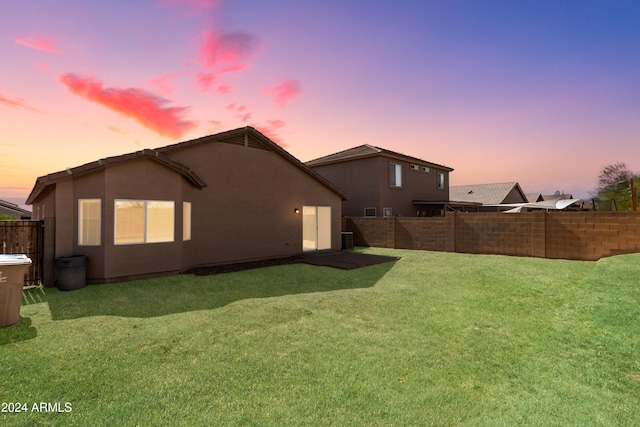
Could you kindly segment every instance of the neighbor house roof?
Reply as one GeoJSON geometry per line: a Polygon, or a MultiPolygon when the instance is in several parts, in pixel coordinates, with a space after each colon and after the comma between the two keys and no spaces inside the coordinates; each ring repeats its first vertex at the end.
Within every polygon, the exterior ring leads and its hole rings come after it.
{"type": "Polygon", "coordinates": [[[252,127],[245,127],[167,146],[154,149],[146,149],[136,152],[102,159],[76,167],[53,173],[37,178],[36,183],[26,202],[27,204],[31,204],[50,186],[64,180],[88,174],[121,163],[139,159],[149,159],[157,162],[181,174],[195,186],[201,189],[207,185],[194,170],[183,164],[174,160],[165,154],[180,148],[215,141],[230,141],[273,151],[280,155],[297,167],[317,180],[344,199],[349,199],[341,190],[313,171],[261,133],[252,127]]]}
{"type": "Polygon", "coordinates": [[[527,198],[517,182],[507,182],[505,183],[481,184],[470,185],[450,186],[450,190],[449,197],[451,201],[462,202],[468,202],[481,203],[487,205],[493,205],[514,202],[507,200],[509,196],[516,196],[524,202],[527,198]]]}
{"type": "Polygon", "coordinates": [[[0,200],[0,214],[16,217],[18,219],[31,218],[32,212],[21,208],[19,206],[4,200],[0,200]]]}
{"type": "Polygon", "coordinates": [[[572,194],[566,194],[562,193],[563,194],[543,195],[542,194],[543,201],[556,200],[566,200],[573,199],[573,198],[572,194]]]}
{"type": "Polygon", "coordinates": [[[526,196],[527,201],[532,203],[536,202],[543,201],[543,197],[542,197],[541,193],[528,193],[524,196],[526,196]]]}
{"type": "Polygon", "coordinates": [[[378,156],[382,156],[398,160],[402,160],[441,169],[447,171],[453,171],[453,168],[426,161],[418,158],[367,144],[332,154],[306,162],[306,165],[312,167],[370,157],[378,156]]]}

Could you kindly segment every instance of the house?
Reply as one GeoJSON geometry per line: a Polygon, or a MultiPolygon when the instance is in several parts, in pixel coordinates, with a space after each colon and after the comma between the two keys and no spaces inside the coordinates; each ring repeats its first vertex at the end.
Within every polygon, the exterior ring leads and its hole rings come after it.
{"type": "Polygon", "coordinates": [[[497,205],[507,204],[527,203],[528,201],[526,196],[517,182],[508,182],[504,183],[481,184],[469,185],[451,186],[450,191],[450,199],[452,204],[472,204],[477,205],[472,208],[462,210],[483,211],[498,211],[502,209],[497,205]]]}
{"type": "Polygon", "coordinates": [[[454,169],[417,158],[367,144],[329,155],[307,162],[307,166],[349,194],[349,200],[343,201],[343,215],[357,217],[426,216],[443,215],[446,204],[449,198],[449,173],[454,169]]]}
{"type": "Polygon", "coordinates": [[[4,200],[0,200],[0,215],[11,217],[17,220],[31,220],[31,212],[22,208],[17,205],[4,200]]]}
{"type": "Polygon", "coordinates": [[[55,259],[62,256],[83,255],[88,256],[87,283],[100,283],[177,273],[193,267],[291,256],[310,251],[341,248],[341,202],[348,197],[331,183],[314,172],[254,128],[245,127],[163,147],[103,159],[77,167],[39,177],[27,201],[34,209],[34,218],[45,221],[44,286],[54,285],[55,259]]]}

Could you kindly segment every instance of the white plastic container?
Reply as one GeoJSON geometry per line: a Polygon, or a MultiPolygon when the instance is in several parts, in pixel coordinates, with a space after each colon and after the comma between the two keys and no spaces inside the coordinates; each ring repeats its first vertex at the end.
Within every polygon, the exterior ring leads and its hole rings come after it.
{"type": "Polygon", "coordinates": [[[25,254],[12,254],[8,255],[0,255],[0,327],[10,326],[16,323],[20,320],[20,314],[25,276],[32,261],[25,254]]]}

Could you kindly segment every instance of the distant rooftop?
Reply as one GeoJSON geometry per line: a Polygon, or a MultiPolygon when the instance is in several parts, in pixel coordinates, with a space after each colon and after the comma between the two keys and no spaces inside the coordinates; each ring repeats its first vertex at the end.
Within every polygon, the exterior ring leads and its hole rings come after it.
{"type": "Polygon", "coordinates": [[[15,218],[20,219],[27,219],[31,218],[32,212],[24,209],[13,203],[4,200],[0,200],[0,214],[17,217],[15,218]]]}
{"type": "Polygon", "coordinates": [[[528,200],[517,182],[507,182],[505,183],[477,184],[471,185],[450,186],[450,200],[458,202],[468,202],[481,203],[487,205],[503,204],[509,195],[515,193],[520,195],[523,201],[528,200]]]}
{"type": "Polygon", "coordinates": [[[453,168],[438,164],[426,161],[422,159],[367,144],[335,153],[306,162],[305,164],[310,167],[347,161],[376,156],[383,156],[406,161],[440,169],[447,171],[453,171],[453,168]]]}

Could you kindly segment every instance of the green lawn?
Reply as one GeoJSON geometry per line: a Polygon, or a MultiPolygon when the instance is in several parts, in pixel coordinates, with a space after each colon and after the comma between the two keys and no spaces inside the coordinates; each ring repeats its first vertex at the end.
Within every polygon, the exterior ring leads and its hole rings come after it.
{"type": "Polygon", "coordinates": [[[268,425],[368,426],[527,425],[553,426],[640,425],[640,255],[627,255],[589,262],[376,249],[367,249],[363,252],[401,256],[400,261],[350,271],[296,264],[204,277],[186,275],[99,286],[68,292],[35,288],[26,291],[19,324],[0,329],[0,398],[6,411],[11,403],[27,403],[27,413],[0,413],[0,425],[123,426],[268,425]],[[36,412],[42,401],[55,412],[36,412]]]}

